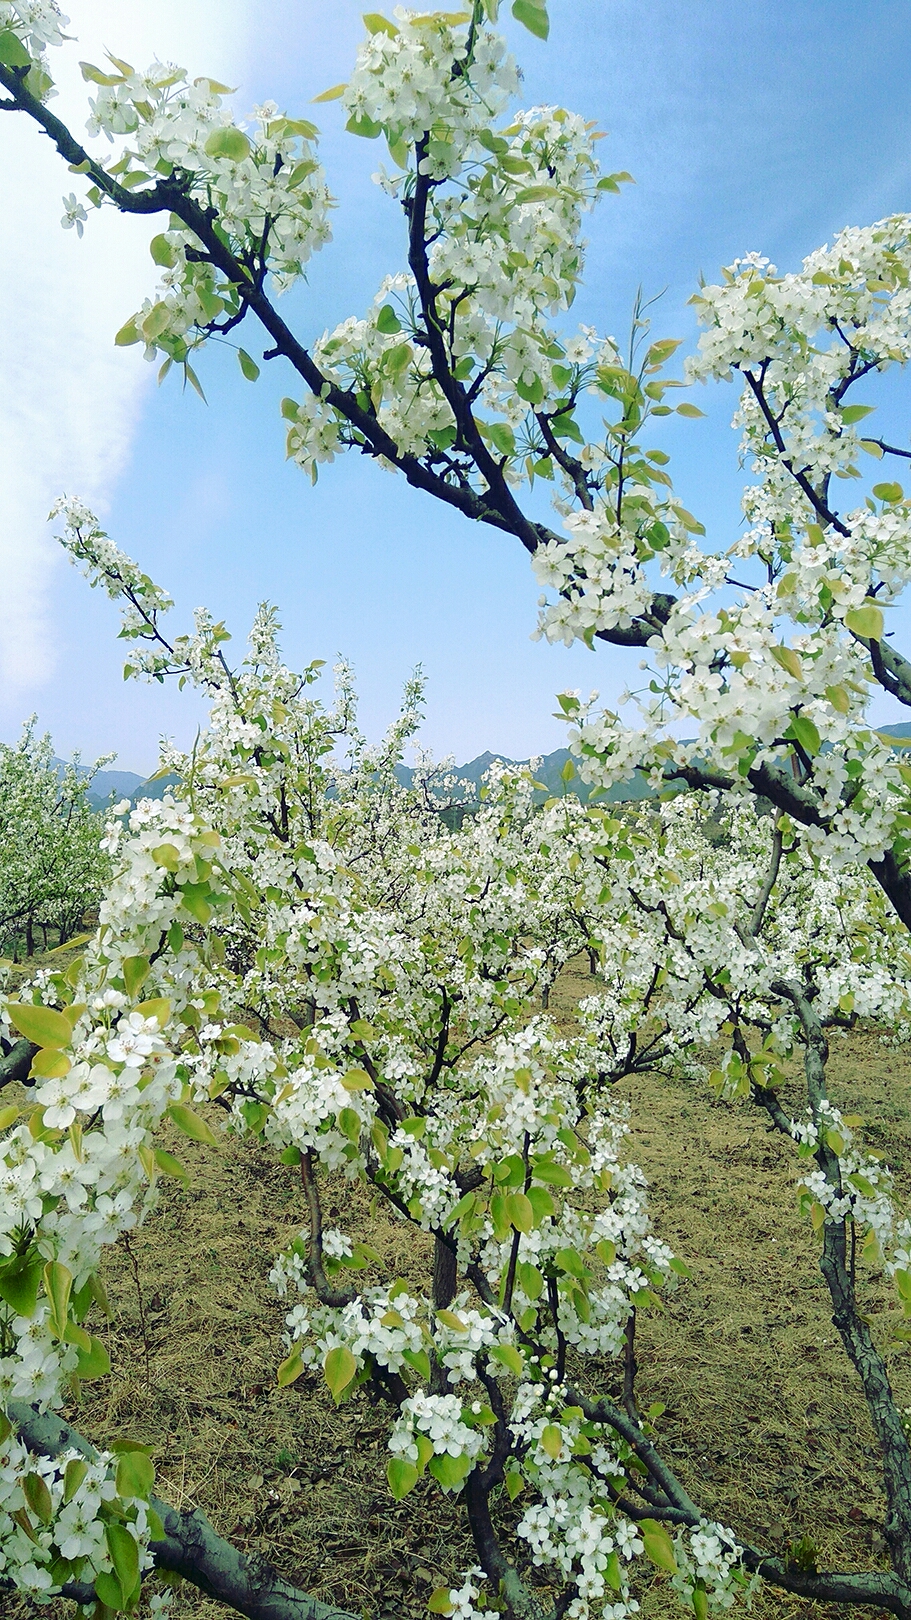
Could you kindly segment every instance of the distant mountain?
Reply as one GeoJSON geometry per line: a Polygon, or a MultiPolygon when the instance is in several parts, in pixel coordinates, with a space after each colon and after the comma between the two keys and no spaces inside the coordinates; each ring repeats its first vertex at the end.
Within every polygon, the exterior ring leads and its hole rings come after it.
{"type": "MultiPolygon", "coordinates": [[[[548,797],[572,794],[587,803],[592,790],[575,775],[567,781],[562,775],[566,762],[572,758],[567,749],[560,749],[541,758],[535,772],[535,780],[543,785],[534,794],[535,803],[543,803],[548,797]]],[[[130,773],[101,772],[96,781],[109,777],[129,778],[133,785],[117,789],[135,803],[142,798],[160,799],[175,787],[179,778],[172,775],[144,782],[130,773]]],[[[453,768],[456,778],[470,783],[479,790],[485,774],[496,761],[508,766],[528,766],[529,760],[518,761],[487,751],[467,763],[453,768]]],[[[637,800],[653,796],[644,776],[638,771],[632,781],[614,786],[606,794],[598,795],[602,803],[637,800]]],[[[400,764],[396,769],[396,776],[403,786],[411,787],[414,777],[414,769],[400,764]]]]}
{"type": "Polygon", "coordinates": [[[94,808],[105,808],[112,802],[116,802],[122,798],[132,798],[143,783],[143,778],[136,773],[116,770],[104,770],[97,773],[93,780],[88,797],[94,808]]]}
{"type": "MultiPolygon", "coordinates": [[[[575,762],[566,748],[555,751],[539,759],[534,772],[535,781],[543,785],[534,794],[535,802],[541,803],[550,797],[572,794],[586,803],[594,790],[575,775],[575,762]],[[567,780],[562,774],[568,761],[574,764],[574,774],[567,780]]],[[[529,766],[529,760],[518,761],[487,751],[468,763],[454,767],[454,774],[460,781],[467,781],[479,789],[486,771],[497,761],[507,766],[529,766]]],[[[633,779],[625,783],[613,785],[606,794],[598,794],[600,802],[614,802],[640,800],[653,795],[643,774],[637,771],[633,779]]],[[[401,766],[396,769],[397,778],[406,786],[410,786],[415,773],[410,767],[401,766]]]]}
{"type": "MultiPolygon", "coordinates": [[[[176,774],[148,780],[133,772],[102,769],[94,778],[88,795],[89,801],[96,810],[105,809],[121,798],[128,798],[134,804],[143,798],[161,799],[179,783],[176,774]]],[[[574,774],[567,780],[562,774],[568,761],[573,761],[569,751],[563,747],[539,759],[534,775],[541,787],[534,793],[535,802],[542,803],[548,797],[572,794],[585,803],[594,791],[574,774]]],[[[474,759],[453,769],[456,777],[480,789],[485,774],[496,761],[508,766],[528,766],[529,760],[518,761],[486,750],[474,759]]],[[[622,802],[637,801],[654,796],[643,773],[637,771],[631,780],[614,786],[598,796],[599,802],[622,802]]],[[[901,722],[877,728],[881,737],[894,739],[902,746],[911,746],[911,722],[901,722]]],[[[411,786],[414,776],[413,768],[402,765],[396,768],[396,776],[403,786],[411,786]]],[[[62,771],[65,762],[55,758],[54,764],[62,771]]],[[[81,773],[86,774],[86,767],[80,767],[81,773]]]]}
{"type": "MultiPolygon", "coordinates": [[[[113,802],[125,797],[132,798],[145,779],[137,773],[117,770],[102,770],[95,774],[87,795],[90,805],[97,810],[106,808],[113,802]]],[[[56,757],[51,761],[58,771],[63,772],[69,763],[56,757]]],[[[77,771],[81,777],[89,774],[88,767],[78,766],[77,771]]]]}

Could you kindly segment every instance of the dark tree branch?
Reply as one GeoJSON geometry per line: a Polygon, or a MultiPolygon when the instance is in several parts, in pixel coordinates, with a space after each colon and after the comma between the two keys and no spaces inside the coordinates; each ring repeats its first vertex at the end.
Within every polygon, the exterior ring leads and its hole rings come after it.
{"type": "MultiPolygon", "coordinates": [[[[453,411],[465,448],[488,488],[481,494],[465,481],[454,484],[433,470],[428,461],[402,451],[378,421],[374,410],[361,408],[355,394],[328,379],[276,311],[263,289],[262,275],[253,275],[216,230],[217,214],[188,195],[191,177],[178,170],[152,187],[132,192],[120,184],[78,144],[66,126],[27,88],[20,73],[0,63],[0,83],[12,99],[5,106],[25,113],[46,132],[67,162],[80,169],[121,212],[139,214],[174,213],[200,241],[206,258],[234,287],[244,308],[253,311],[273,341],[268,357],[284,356],[314,395],[328,403],[352,427],[367,454],[387,460],[415,487],[462,512],[465,516],[516,536],[530,553],[560,537],[547,526],[527,518],[515,500],[498,463],[490,453],[475,423],[465,391],[454,377],[445,350],[444,328],[435,311],[435,296],[426,267],[426,238],[418,239],[418,226],[412,223],[410,261],[413,257],[423,279],[422,301],[435,377],[453,411]]],[[[600,638],[616,645],[644,647],[666,622],[675,598],[657,592],[648,613],[626,628],[599,632],[600,638]]],[[[413,221],[419,217],[426,228],[428,178],[419,175],[415,199],[408,199],[413,221]]]]}
{"type": "MultiPolygon", "coordinates": [[[[812,1599],[859,1606],[879,1606],[903,1620],[911,1620],[911,1583],[891,1571],[873,1571],[858,1573],[804,1571],[784,1559],[772,1556],[749,1544],[737,1542],[744,1566],[772,1585],[812,1599]]],[[[581,1406],[588,1420],[608,1425],[630,1444],[665,1498],[651,1512],[638,1517],[662,1517],[671,1522],[698,1526],[708,1516],[697,1507],[643,1430],[606,1397],[594,1402],[572,1388],[566,1393],[570,1404],[581,1406]]]]}
{"type": "Polygon", "coordinates": [[[488,1489],[485,1485],[480,1470],[476,1468],[466,1477],[464,1496],[468,1518],[480,1564],[489,1578],[496,1583],[514,1620],[544,1620],[544,1612],[515,1568],[506,1558],[499,1543],[490,1514],[488,1489]]]}
{"type": "Polygon", "coordinates": [[[300,1167],[301,1181],[308,1207],[309,1221],[308,1268],[311,1285],[322,1305],[340,1309],[353,1302],[358,1295],[357,1289],[334,1288],[326,1276],[323,1263],[322,1228],[322,1214],[316,1175],[316,1162],[312,1150],[308,1149],[301,1156],[300,1167]]]}
{"type": "Polygon", "coordinates": [[[775,417],[765,395],[763,380],[745,367],[742,373],[759,406],[782,464],[794,479],[820,519],[827,525],[834,527],[838,533],[847,538],[850,532],[843,522],[830,509],[825,500],[814,487],[802,469],[797,469],[788,454],[780,426],[780,418],[775,417]]]}
{"type": "Polygon", "coordinates": [[[0,1058],[0,1087],[15,1081],[27,1084],[33,1058],[39,1048],[23,1038],[15,1042],[0,1058]]]}

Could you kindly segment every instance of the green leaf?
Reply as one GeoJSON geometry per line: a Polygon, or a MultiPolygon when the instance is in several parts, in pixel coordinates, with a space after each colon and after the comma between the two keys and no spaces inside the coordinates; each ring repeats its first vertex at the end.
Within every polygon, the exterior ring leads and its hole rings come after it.
{"type": "Polygon", "coordinates": [[[122,963],[122,971],[126,992],[129,998],[133,1000],[148,976],[150,969],[149,959],[145,956],[138,955],[125,958],[122,963]]]}
{"type": "Polygon", "coordinates": [[[896,482],[885,482],[873,486],[872,492],[874,497],[883,501],[888,504],[893,504],[903,499],[904,492],[902,486],[896,482]]]}
{"type": "Polygon", "coordinates": [[[181,890],[182,905],[194,919],[204,925],[210,921],[213,909],[207,897],[211,892],[208,884],[185,884],[181,890]]]}
{"type": "Polygon", "coordinates": [[[171,1103],[167,1109],[167,1113],[180,1131],[193,1141],[211,1146],[218,1146],[218,1140],[207,1122],[193,1110],[181,1103],[171,1103]]]}
{"type": "Polygon", "coordinates": [[[365,13],[363,17],[363,21],[369,33],[373,35],[382,32],[394,38],[399,32],[397,25],[379,13],[365,13]]]}
{"type": "Polygon", "coordinates": [[[142,319],[139,329],[142,337],[149,343],[154,343],[169,327],[172,316],[172,311],[164,301],[158,301],[142,319]]]}
{"type": "Polygon", "coordinates": [[[826,686],[825,691],[825,696],[827,700],[838,713],[843,714],[849,713],[851,705],[850,695],[843,685],[839,684],[834,686],[826,686]]]}
{"type": "Polygon", "coordinates": [[[116,74],[107,73],[89,62],[81,61],[79,65],[84,82],[109,87],[122,83],[124,78],[131,76],[133,68],[127,68],[126,73],[121,71],[116,74]]]}
{"type": "Polygon", "coordinates": [[[279,1387],[287,1387],[292,1384],[304,1373],[305,1369],[300,1350],[295,1348],[277,1368],[277,1380],[279,1387]]]}
{"type": "Polygon", "coordinates": [[[436,1313],[437,1320],[441,1322],[452,1331],[462,1333],[467,1331],[465,1322],[457,1315],[453,1312],[445,1308],[439,1308],[436,1313]]]}
{"type": "Polygon", "coordinates": [[[857,404],[844,407],[841,411],[841,416],[842,420],[845,425],[852,425],[866,417],[874,411],[876,407],[857,404]]]}
{"type": "Polygon", "coordinates": [[[559,1458],[563,1449],[563,1438],[562,1431],[558,1425],[548,1423],[541,1434],[540,1441],[542,1448],[548,1456],[555,1460],[559,1458]]]}
{"type": "Polygon", "coordinates": [[[523,1233],[530,1233],[534,1226],[534,1209],[529,1199],[522,1191],[508,1194],[506,1201],[507,1216],[514,1228],[523,1233]]]}
{"type": "Polygon", "coordinates": [[[378,313],[376,322],[377,330],[385,335],[392,335],[398,333],[401,329],[401,324],[393,306],[387,303],[382,306],[378,313]]]}
{"type": "Polygon", "coordinates": [[[403,1350],[402,1354],[404,1359],[418,1374],[421,1379],[425,1381],[429,1380],[431,1371],[430,1360],[426,1351],[403,1350]]]}
{"type": "Polygon", "coordinates": [[[884,620],[882,611],[875,603],[867,601],[858,608],[849,610],[845,616],[845,625],[854,634],[866,640],[879,641],[883,638],[884,620]]]}
{"type": "Polygon", "coordinates": [[[88,1469],[88,1462],[82,1458],[72,1458],[67,1462],[64,1474],[64,1489],[63,1498],[65,1506],[72,1500],[86,1476],[88,1469]]]}
{"type": "Polygon", "coordinates": [[[704,417],[706,414],[690,402],[684,402],[676,407],[676,413],[687,418],[697,418],[704,417]]]}
{"type": "Polygon", "coordinates": [[[368,117],[359,117],[352,115],[346,122],[346,131],[366,139],[374,139],[382,133],[383,126],[368,117]]]}
{"type": "Polygon", "coordinates": [[[504,1344],[498,1344],[491,1349],[490,1354],[491,1359],[495,1360],[505,1367],[517,1377],[521,1377],[524,1370],[524,1359],[521,1352],[514,1345],[504,1344]]]}
{"type": "Polygon", "coordinates": [[[233,126],[217,128],[209,135],[204,148],[206,155],[215,159],[224,159],[235,163],[244,161],[250,155],[251,145],[246,135],[239,129],[233,126]]]}
{"type": "Polygon", "coordinates": [[[516,1470],[508,1470],[504,1476],[504,1481],[510,1501],[514,1501],[521,1492],[524,1487],[524,1479],[520,1472],[516,1470]]]}
{"type": "Polygon", "coordinates": [[[71,1065],[69,1057],[63,1052],[57,1049],[47,1048],[38,1051],[33,1057],[30,1075],[40,1078],[61,1078],[69,1072],[71,1065]]]}
{"type": "Polygon", "coordinates": [[[547,40],[549,32],[549,23],[545,4],[540,3],[536,0],[514,0],[512,11],[513,16],[538,38],[547,40]]]}
{"type": "Polygon", "coordinates": [[[72,1273],[61,1262],[51,1261],[46,1264],[43,1270],[43,1279],[45,1291],[51,1306],[51,1319],[50,1324],[57,1337],[62,1340],[66,1331],[69,1300],[72,1287],[72,1273]]]}
{"type": "Polygon", "coordinates": [[[555,1215],[556,1207],[552,1196],[545,1188],[533,1185],[528,1190],[527,1196],[534,1212],[534,1227],[541,1225],[544,1220],[555,1215]]]}
{"type": "Polygon", "coordinates": [[[486,435],[495,449],[505,456],[511,456],[515,454],[515,437],[512,429],[508,424],[499,422],[489,425],[486,435]]]}
{"type": "Polygon", "coordinates": [[[32,59],[19,38],[12,30],[7,29],[0,32],[0,64],[12,68],[30,67],[32,59]]]}
{"type": "Polygon", "coordinates": [[[820,752],[821,741],[817,727],[806,715],[801,714],[792,716],[786,735],[797,743],[812,758],[820,752]]]}
{"type": "Polygon", "coordinates": [[[351,1093],[360,1091],[373,1090],[374,1083],[368,1072],[361,1067],[356,1066],[348,1070],[341,1080],[342,1088],[351,1093]]]}
{"type": "Polygon", "coordinates": [[[644,1519],[639,1522],[639,1530],[643,1540],[645,1553],[656,1566],[672,1574],[679,1573],[674,1552],[673,1544],[667,1531],[659,1522],[652,1519],[644,1519]]]}
{"type": "Polygon", "coordinates": [[[97,1597],[102,1605],[109,1610],[118,1611],[122,1608],[124,1597],[119,1581],[115,1574],[105,1571],[96,1575],[94,1582],[94,1589],[97,1597]]]}
{"type": "Polygon", "coordinates": [[[472,1467],[471,1457],[463,1455],[453,1457],[447,1453],[434,1455],[429,1462],[429,1471],[446,1490],[454,1490],[460,1487],[472,1467]]]}
{"type": "Polygon", "coordinates": [[[42,1476],[36,1473],[30,1473],[22,1480],[22,1488],[29,1506],[42,1524],[49,1524],[53,1515],[53,1504],[49,1489],[42,1476]]]}
{"type": "Polygon", "coordinates": [[[136,316],[132,316],[117,332],[114,339],[115,346],[131,346],[141,341],[141,335],[137,327],[136,316]]]}
{"type": "Polygon", "coordinates": [[[155,1164],[161,1173],[174,1179],[178,1179],[185,1182],[188,1180],[188,1173],[185,1167],[176,1157],[163,1148],[155,1148],[154,1153],[155,1164]]]}
{"type": "Polygon", "coordinates": [[[63,1013],[47,1007],[11,1001],[6,1004],[6,1013],[11,1024],[27,1039],[39,1047],[62,1048],[70,1043],[73,1029],[63,1013]]]}
{"type": "Polygon", "coordinates": [[[771,648],[771,655],[775,662],[788,673],[799,681],[803,681],[803,667],[799,654],[792,648],[782,645],[776,645],[771,648]]]}
{"type": "Polygon", "coordinates": [[[337,1404],[340,1398],[357,1374],[357,1363],[351,1351],[345,1346],[337,1346],[328,1352],[324,1365],[324,1374],[326,1382],[337,1404]]]}
{"type": "MultiPolygon", "coordinates": [[[[647,355],[647,363],[651,366],[661,365],[675,353],[682,340],[664,339],[650,345],[647,355]]],[[[610,176],[616,181],[630,181],[631,176],[625,172],[610,176]]]]}
{"type": "Polygon", "coordinates": [[[129,1597],[139,1578],[138,1543],[124,1525],[115,1522],[105,1525],[105,1539],[124,1598],[129,1597]]]}
{"type": "Polygon", "coordinates": [[[554,1258],[555,1264],[565,1273],[580,1280],[585,1277],[585,1269],[582,1259],[576,1250],[570,1247],[563,1247],[556,1251],[554,1258]]]}
{"type": "Polygon", "coordinates": [[[134,1010],[145,1019],[155,1018],[158,1024],[159,1030],[164,1029],[170,1019],[171,1007],[170,1001],[166,998],[156,997],[138,1004],[134,1010]]]}
{"type": "Polygon", "coordinates": [[[516,391],[520,398],[534,406],[543,402],[545,395],[545,390],[540,377],[535,377],[530,385],[521,380],[516,383],[516,391]]]}
{"type": "Polygon", "coordinates": [[[0,1269],[0,1296],[20,1317],[31,1318],[35,1312],[42,1271],[42,1260],[37,1256],[22,1255],[15,1258],[0,1269]]]}
{"type": "Polygon", "coordinates": [[[314,103],[327,102],[341,98],[344,94],[347,88],[347,83],[341,83],[327,90],[312,98],[314,103]]]}
{"type": "Polygon", "coordinates": [[[148,1502],[154,1482],[155,1472],[152,1460],[144,1450],[132,1450],[121,1455],[118,1460],[116,1472],[116,1487],[118,1495],[122,1498],[139,1498],[148,1502]]]}
{"type": "Polygon", "coordinates": [[[427,1608],[430,1613],[446,1616],[452,1614],[454,1609],[450,1588],[445,1586],[435,1589],[427,1603],[427,1608]]]}
{"type": "Polygon", "coordinates": [[[150,244],[150,253],[153,260],[157,265],[167,268],[173,267],[177,260],[177,250],[164,233],[154,236],[150,244]]]}
{"type": "Polygon", "coordinates": [[[572,1187],[573,1179],[569,1170],[564,1166],[548,1160],[542,1160],[533,1163],[533,1174],[535,1179],[546,1184],[566,1189],[572,1187]]]}
{"type": "Polygon", "coordinates": [[[343,1135],[355,1146],[359,1144],[362,1127],[362,1123],[360,1117],[354,1109],[346,1107],[341,1109],[337,1117],[337,1123],[343,1135]]]}
{"type": "Polygon", "coordinates": [[[207,404],[207,400],[203,388],[197,375],[186,359],[183,363],[185,382],[189,382],[203,402],[207,404]]]}
{"type": "Polygon", "coordinates": [[[577,443],[584,444],[584,437],[576,421],[570,412],[565,412],[552,419],[552,429],[557,438],[567,438],[577,443]]]}
{"type": "Polygon", "coordinates": [[[260,367],[250,355],[242,347],[238,351],[238,359],[242,373],[246,380],[254,382],[260,377],[260,367]]]}
{"type": "Polygon", "coordinates": [[[393,1457],[387,1465],[387,1478],[392,1496],[397,1501],[401,1501],[409,1493],[416,1483],[419,1476],[417,1468],[409,1461],[401,1457],[393,1457]]]}
{"type": "Polygon", "coordinates": [[[89,1342],[88,1348],[77,1347],[77,1361],[76,1372],[78,1377],[87,1381],[92,1381],[109,1376],[111,1369],[110,1355],[102,1341],[93,1335],[87,1335],[89,1342]]]}

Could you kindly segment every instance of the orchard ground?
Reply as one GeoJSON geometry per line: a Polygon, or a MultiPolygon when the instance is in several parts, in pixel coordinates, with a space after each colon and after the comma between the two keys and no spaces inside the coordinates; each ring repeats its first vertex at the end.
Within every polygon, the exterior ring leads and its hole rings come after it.
{"type": "MultiPolygon", "coordinates": [[[[266,1281],[275,1257],[306,1220],[297,1174],[251,1143],[226,1136],[217,1152],[176,1137],[172,1146],[190,1170],[189,1183],[165,1182],[158,1210],[104,1266],[114,1320],[104,1331],[114,1370],[66,1414],[98,1443],[124,1433],[154,1446],[158,1493],[178,1508],[201,1507],[236,1545],[265,1554],[285,1576],[326,1602],[382,1620],[420,1620],[433,1589],[456,1580],[475,1558],[459,1508],[423,1480],[401,1505],[393,1502],[385,1482],[387,1415],[361,1392],[337,1411],[321,1379],[304,1377],[291,1389],[276,1388],[284,1309],[266,1281]]],[[[637,1329],[640,1407],[665,1402],[657,1424],[662,1450],[711,1515],[772,1551],[809,1536],[824,1568],[886,1567],[876,1449],[860,1389],[835,1333],[813,1235],[797,1212],[792,1148],[749,1102],[721,1103],[703,1083],[647,1075],[623,1086],[633,1105],[628,1152],[648,1176],[655,1227],[693,1271],[660,1312],[640,1313],[637,1329]]],[[[830,1093],[838,1106],[864,1116],[866,1141],[894,1170],[900,1196],[911,1189],[911,1050],[883,1046],[878,1032],[859,1031],[831,1038],[830,1093]]],[[[428,1262],[412,1229],[370,1203],[368,1193],[341,1181],[326,1192],[325,1212],[375,1246],[393,1275],[423,1286],[428,1262]]],[[[873,1320],[899,1404],[911,1406],[911,1346],[892,1341],[902,1316],[894,1292],[867,1270],[861,1273],[860,1305],[873,1320]]],[[[844,1610],[767,1588],[752,1599],[755,1620],[844,1620],[844,1610]]],[[[564,973],[551,998],[551,1010],[565,1021],[592,983],[580,960],[564,973]]],[[[640,1597],[643,1620],[666,1620],[685,1612],[661,1574],[640,1597]]],[[[5,1597],[7,1620],[70,1620],[74,1605],[5,1597]]],[[[174,1603],[173,1620],[217,1620],[224,1608],[185,1584],[174,1603]]],[[[790,1111],[803,1113],[801,1086],[795,1082],[790,1111]]],[[[540,1570],[535,1581],[546,1604],[547,1571],[540,1570]]],[[[606,1364],[607,1385],[617,1390],[616,1367],[606,1364]]]]}

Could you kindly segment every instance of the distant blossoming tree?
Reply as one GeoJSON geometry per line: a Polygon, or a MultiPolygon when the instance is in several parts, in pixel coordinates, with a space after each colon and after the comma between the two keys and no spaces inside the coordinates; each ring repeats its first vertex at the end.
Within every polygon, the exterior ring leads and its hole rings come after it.
{"type": "Polygon", "coordinates": [[[86,771],[75,764],[62,766],[54,759],[50,737],[36,737],[33,721],[28,722],[17,745],[0,745],[0,950],[32,954],[37,945],[59,944],[78,932],[86,911],[97,907],[111,866],[100,848],[104,825],[87,798],[93,777],[101,763],[86,771]]]}

